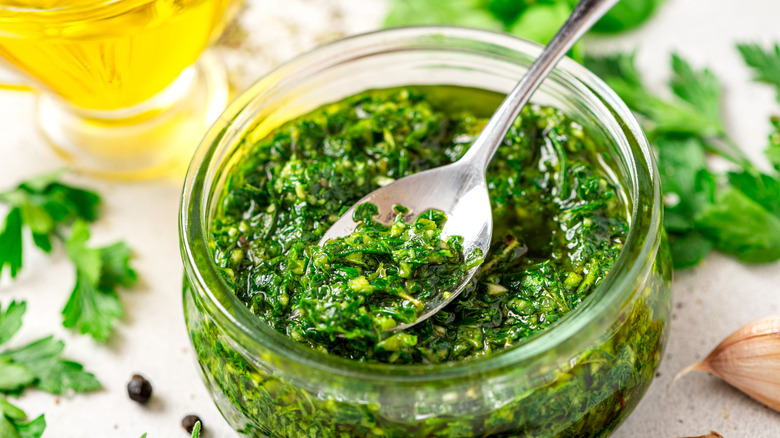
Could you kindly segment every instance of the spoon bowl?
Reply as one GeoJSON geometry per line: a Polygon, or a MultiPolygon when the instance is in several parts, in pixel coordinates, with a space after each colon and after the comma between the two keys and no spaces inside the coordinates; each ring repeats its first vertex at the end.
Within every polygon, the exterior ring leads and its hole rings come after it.
{"type": "MultiPolygon", "coordinates": [[[[377,205],[379,214],[373,218],[382,225],[391,226],[397,215],[394,207],[400,205],[409,210],[401,215],[406,223],[411,223],[421,214],[431,209],[446,212],[447,219],[442,230],[442,236],[462,236],[464,254],[469,254],[478,248],[483,255],[487,253],[491,242],[492,230],[492,214],[487,184],[483,169],[474,167],[462,160],[448,165],[413,174],[395,181],[367,195],[346,211],[334,225],[330,227],[321,240],[320,245],[332,239],[349,235],[355,231],[357,224],[353,219],[353,214],[357,206],[366,203],[377,205]]],[[[455,289],[449,294],[438,293],[425,301],[423,309],[415,322],[399,324],[389,330],[403,330],[429,317],[458,296],[479,268],[478,266],[469,270],[455,289]]]]}
{"type": "MultiPolygon", "coordinates": [[[[536,89],[581,36],[619,0],[581,0],[575,7],[570,16],[522,78],[501,104],[464,156],[455,163],[406,176],[368,194],[348,210],[333,224],[320,241],[320,245],[332,239],[348,236],[357,226],[353,219],[353,213],[357,205],[368,203],[376,204],[378,211],[375,221],[387,226],[391,225],[397,214],[394,207],[403,206],[409,210],[402,217],[409,224],[425,211],[433,209],[446,213],[447,221],[442,230],[442,237],[461,236],[463,249],[466,255],[478,248],[486,255],[492,239],[492,213],[486,179],[487,166],[515,120],[536,89]]],[[[401,330],[419,323],[430,317],[458,296],[479,270],[479,265],[469,270],[454,290],[438,292],[424,302],[424,307],[415,322],[400,324],[388,330],[401,330]]]]}

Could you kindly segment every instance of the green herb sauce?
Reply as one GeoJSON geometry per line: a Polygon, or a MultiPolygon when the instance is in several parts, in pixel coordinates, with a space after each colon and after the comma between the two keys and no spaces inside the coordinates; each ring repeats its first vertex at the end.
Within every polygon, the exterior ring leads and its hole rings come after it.
{"type": "Polygon", "coordinates": [[[434,210],[425,211],[411,224],[406,224],[402,216],[409,211],[400,206],[396,207],[397,215],[392,226],[386,227],[373,219],[379,212],[374,204],[361,204],[356,209],[352,218],[359,224],[352,234],[325,242],[322,246],[309,246],[297,263],[287,263],[296,270],[302,290],[295,294],[295,301],[291,306],[296,317],[288,321],[288,331],[295,340],[317,337],[321,342],[332,342],[338,338],[374,344],[377,352],[389,352],[417,345],[417,336],[401,332],[387,336],[385,332],[401,323],[414,323],[423,312],[425,301],[436,295],[451,293],[467,273],[482,262],[481,252],[477,249],[464,258],[461,236],[452,236],[443,241],[441,234],[447,218],[443,212],[434,210]]]}
{"type": "MultiPolygon", "coordinates": [[[[412,277],[413,295],[422,294],[436,271],[417,269],[430,264],[421,260],[413,270],[403,264],[409,262],[384,255],[365,258],[368,246],[355,239],[337,242],[330,248],[316,247],[323,234],[345,210],[369,192],[397,178],[455,161],[464,154],[501,98],[497,95],[452,87],[411,87],[365,92],[325,106],[285,124],[253,144],[244,144],[244,154],[229,173],[212,228],[214,258],[238,296],[261,319],[291,338],[319,350],[360,361],[395,363],[440,363],[477,357],[511,347],[558,321],[578,305],[608,273],[622,247],[628,228],[625,206],[615,185],[607,179],[596,158],[596,146],[579,125],[557,109],[531,105],[524,108],[489,167],[488,178],[494,221],[494,241],[473,282],[455,301],[431,318],[407,330],[385,333],[380,329],[414,317],[414,303],[388,288],[368,301],[364,293],[376,282],[403,272],[412,277]]],[[[440,264],[450,281],[467,265],[456,241],[441,241],[437,238],[428,245],[460,260],[440,264]]],[[[379,245],[392,245],[393,233],[375,228],[369,221],[361,233],[370,233],[379,245]]]]}

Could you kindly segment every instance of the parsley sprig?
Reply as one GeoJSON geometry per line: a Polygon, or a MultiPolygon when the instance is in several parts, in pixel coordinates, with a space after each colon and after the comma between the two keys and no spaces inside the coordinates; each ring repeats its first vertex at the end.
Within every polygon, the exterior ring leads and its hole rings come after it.
{"type": "Polygon", "coordinates": [[[43,174],[24,181],[14,188],[0,193],[0,203],[6,204],[9,208],[0,237],[0,276],[7,269],[13,279],[22,269],[25,230],[29,230],[33,244],[46,253],[51,253],[54,241],[60,241],[76,270],[76,284],[62,312],[64,326],[89,335],[99,341],[107,340],[113,329],[115,321],[123,315],[123,309],[117,293],[119,287],[128,288],[135,284],[137,276],[129,264],[130,250],[126,243],[120,242],[104,247],[94,248],[88,246],[89,232],[88,224],[97,219],[101,200],[97,193],[61,183],[62,170],[43,174]]]}
{"type": "MultiPolygon", "coordinates": [[[[776,99],[780,103],[780,45],[776,44],[766,49],[757,44],[751,43],[745,43],[737,46],[746,64],[754,70],[756,81],[773,85],[776,91],[776,99]]],[[[770,118],[770,122],[772,126],[772,132],[769,138],[769,145],[766,151],[767,157],[777,171],[780,172],[780,118],[776,115],[770,118]]]]}
{"type": "MultiPolygon", "coordinates": [[[[608,83],[638,116],[656,152],[664,195],[664,226],[669,237],[675,268],[695,267],[714,248],[746,262],[763,263],[780,259],[780,181],[776,172],[761,173],[728,135],[721,110],[722,84],[709,69],[696,70],[680,56],[672,54],[670,87],[673,95],[670,99],[659,98],[647,89],[635,65],[633,53],[586,58],[586,65],[608,83]],[[714,171],[707,160],[709,153],[721,156],[732,163],[732,170],[723,175],[714,171]]],[[[774,118],[775,133],[770,136],[770,145],[767,154],[777,170],[780,154],[780,127],[774,118]]],[[[755,48],[750,48],[753,64],[746,58],[749,65],[771,66],[773,62],[766,62],[772,55],[768,52],[761,57],[755,55],[755,48]]],[[[762,72],[758,79],[768,82],[770,72],[762,72]]],[[[739,48],[745,54],[744,45],[739,48]]]]}
{"type": "Polygon", "coordinates": [[[778,172],[780,172],[780,117],[774,115],[770,120],[773,130],[769,137],[769,145],[766,151],[767,157],[778,172]]]}
{"type": "Polygon", "coordinates": [[[774,85],[777,90],[777,101],[780,102],[780,45],[776,44],[768,49],[763,49],[760,45],[753,43],[746,43],[744,44],[738,44],[737,48],[742,56],[746,64],[754,70],[756,81],[774,85]]]}
{"type": "MultiPolygon", "coordinates": [[[[384,23],[385,27],[413,25],[457,25],[503,31],[544,44],[548,43],[572,12],[578,0],[424,0],[391,0],[384,23]]],[[[622,0],[609,11],[592,28],[593,32],[612,33],[625,31],[639,26],[651,17],[663,0],[622,0]]],[[[582,43],[577,43],[569,54],[579,60],[583,55],[582,43]]]]}
{"type": "MultiPolygon", "coordinates": [[[[62,394],[69,391],[84,392],[100,388],[100,384],[93,374],[84,370],[81,364],[61,358],[64,347],[63,342],[48,336],[23,346],[11,349],[7,348],[0,350],[0,415],[0,436],[11,438],[40,438],[46,425],[43,415],[29,422],[25,413],[7,400],[5,395],[20,395],[26,388],[33,387],[52,394],[62,394]]],[[[26,302],[13,301],[4,309],[0,305],[0,346],[8,342],[18,332],[22,325],[22,319],[26,311],[26,302]]]]}
{"type": "Polygon", "coordinates": [[[7,438],[40,438],[46,426],[45,416],[41,415],[31,421],[27,421],[27,415],[24,411],[10,403],[4,396],[0,395],[0,436],[7,438]]]}

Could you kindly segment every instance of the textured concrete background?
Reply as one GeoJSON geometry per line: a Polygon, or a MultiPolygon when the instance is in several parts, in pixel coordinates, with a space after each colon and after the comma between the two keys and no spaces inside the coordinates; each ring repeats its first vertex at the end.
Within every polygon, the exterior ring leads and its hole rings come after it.
{"type": "MultiPolygon", "coordinates": [[[[75,176],[69,180],[97,189],[105,198],[105,217],[95,227],[93,241],[98,244],[125,238],[134,250],[142,283],[136,290],[121,293],[127,314],[108,346],[98,346],[86,337],[73,335],[60,326],[60,311],[73,283],[71,268],[60,254],[52,260],[28,251],[24,273],[14,284],[0,283],[0,300],[5,306],[12,298],[28,300],[27,322],[15,342],[24,342],[52,333],[67,341],[66,355],[94,371],[106,388],[93,394],[58,397],[30,390],[17,402],[33,417],[45,412],[48,424],[45,438],[136,437],[147,431],[150,438],[185,437],[178,423],[185,414],[196,413],[205,421],[209,437],[234,437],[211,402],[196,373],[183,323],[180,293],[181,266],[178,250],[176,219],[181,183],[180,177],[130,184],[97,181],[75,176]],[[155,396],[148,406],[142,407],[128,400],[124,387],[133,372],[141,372],[153,382],[155,396]]],[[[780,265],[748,266],[714,254],[699,268],[677,273],[674,284],[674,313],[671,338],[659,375],[639,407],[614,436],[624,438],[695,436],[715,429],[728,438],[775,438],[780,436],[780,417],[713,377],[698,372],[685,377],[667,393],[666,386],[677,371],[702,358],[724,337],[749,321],[777,311],[780,306],[780,265]]],[[[676,50],[698,66],[708,65],[724,80],[727,89],[725,110],[734,139],[760,163],[769,127],[768,114],[780,112],[771,89],[749,82],[750,75],[733,48],[736,41],[780,41],[780,2],[773,0],[668,0],[657,16],[640,31],[614,38],[591,38],[588,47],[596,51],[640,48],[639,63],[648,82],[660,90],[668,77],[669,53],[676,50]]],[[[243,31],[233,32],[217,50],[229,65],[234,88],[241,89],[271,67],[319,43],[346,34],[372,29],[380,22],[386,4],[381,0],[251,0],[241,20],[243,31]]],[[[34,97],[25,93],[1,92],[0,97],[0,130],[4,137],[0,150],[0,187],[5,187],[28,175],[63,165],[36,132],[33,121],[34,97]]]]}

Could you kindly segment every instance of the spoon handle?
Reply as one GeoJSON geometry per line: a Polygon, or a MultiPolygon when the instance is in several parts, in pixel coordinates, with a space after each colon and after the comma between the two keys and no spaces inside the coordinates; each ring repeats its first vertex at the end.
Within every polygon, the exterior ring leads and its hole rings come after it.
{"type": "Polygon", "coordinates": [[[460,161],[484,172],[496,151],[523,107],[543,80],[559,61],[571,48],[578,39],[586,32],[608,11],[620,0],[581,0],[575,7],[571,15],[511,92],[507,96],[467,152],[460,161]]]}

